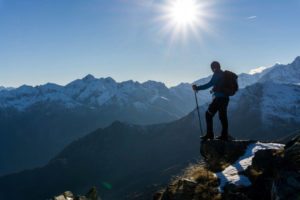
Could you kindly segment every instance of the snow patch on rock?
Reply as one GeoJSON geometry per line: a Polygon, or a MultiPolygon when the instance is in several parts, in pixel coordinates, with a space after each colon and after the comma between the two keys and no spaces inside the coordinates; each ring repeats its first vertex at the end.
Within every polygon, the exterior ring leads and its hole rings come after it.
{"type": "Polygon", "coordinates": [[[244,171],[248,168],[248,167],[252,165],[252,161],[256,152],[260,150],[273,149],[280,149],[284,147],[284,145],[283,144],[271,143],[266,143],[256,142],[258,143],[253,143],[249,145],[245,152],[245,154],[238,159],[234,164],[229,166],[221,172],[216,173],[215,175],[220,181],[219,189],[222,193],[225,185],[229,184],[233,184],[239,186],[250,186],[251,184],[250,180],[246,176],[242,175],[239,174],[244,171]]]}

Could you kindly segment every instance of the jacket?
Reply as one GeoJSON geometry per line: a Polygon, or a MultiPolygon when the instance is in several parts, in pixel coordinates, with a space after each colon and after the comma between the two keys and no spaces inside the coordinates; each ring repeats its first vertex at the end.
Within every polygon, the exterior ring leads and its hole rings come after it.
{"type": "Polygon", "coordinates": [[[228,95],[226,95],[222,92],[215,89],[218,88],[220,88],[222,84],[223,80],[223,78],[224,74],[222,70],[214,72],[214,73],[210,81],[207,83],[203,85],[197,86],[197,91],[200,90],[205,90],[211,87],[215,87],[214,88],[212,91],[213,96],[216,97],[228,97],[228,95]]]}

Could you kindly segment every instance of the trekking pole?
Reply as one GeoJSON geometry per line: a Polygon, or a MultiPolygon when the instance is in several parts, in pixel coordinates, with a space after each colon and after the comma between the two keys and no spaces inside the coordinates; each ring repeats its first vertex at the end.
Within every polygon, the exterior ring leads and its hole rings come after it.
{"type": "Polygon", "coordinates": [[[199,106],[198,102],[197,93],[198,92],[194,91],[195,98],[197,111],[199,122],[201,134],[201,136],[204,136],[202,126],[200,114],[199,106]]]}
{"type": "MultiPolygon", "coordinates": [[[[198,116],[200,127],[202,137],[203,135],[204,137],[202,126],[201,120],[199,107],[197,95],[197,93],[195,90],[194,95],[195,93],[195,98],[197,109],[198,116]]],[[[206,169],[207,174],[207,178],[206,176],[207,180],[209,180],[209,172],[207,167],[206,169]]],[[[208,196],[210,200],[210,192],[208,189],[207,193],[208,191],[208,196]]],[[[209,183],[208,181],[208,185],[209,187],[209,183]]]]}

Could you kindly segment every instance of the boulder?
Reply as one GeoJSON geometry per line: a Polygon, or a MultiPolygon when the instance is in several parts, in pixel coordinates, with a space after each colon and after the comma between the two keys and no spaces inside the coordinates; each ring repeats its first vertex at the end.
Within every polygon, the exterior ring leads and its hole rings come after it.
{"type": "Polygon", "coordinates": [[[98,194],[96,187],[92,187],[89,191],[85,196],[79,195],[74,195],[71,191],[67,191],[60,195],[54,197],[53,200],[101,200],[101,199],[98,194]]]}
{"type": "Polygon", "coordinates": [[[254,141],[245,141],[237,140],[231,141],[213,140],[209,140],[207,141],[203,141],[201,144],[200,152],[203,157],[207,163],[210,169],[215,172],[220,171],[227,167],[227,166],[231,164],[244,154],[245,151],[249,144],[256,142],[254,141]]]}
{"type": "Polygon", "coordinates": [[[70,191],[65,191],[63,194],[67,200],[73,200],[74,198],[74,196],[72,192],[70,191]]]}
{"type": "Polygon", "coordinates": [[[56,196],[52,199],[54,200],[67,200],[63,194],[62,195],[56,196]]]}

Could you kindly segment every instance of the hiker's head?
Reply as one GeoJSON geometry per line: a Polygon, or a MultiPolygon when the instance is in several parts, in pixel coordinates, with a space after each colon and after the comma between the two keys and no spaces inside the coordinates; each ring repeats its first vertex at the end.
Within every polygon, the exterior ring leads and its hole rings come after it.
{"type": "Polygon", "coordinates": [[[221,66],[219,62],[215,61],[214,60],[211,64],[211,68],[213,72],[218,71],[221,69],[221,66]]]}

